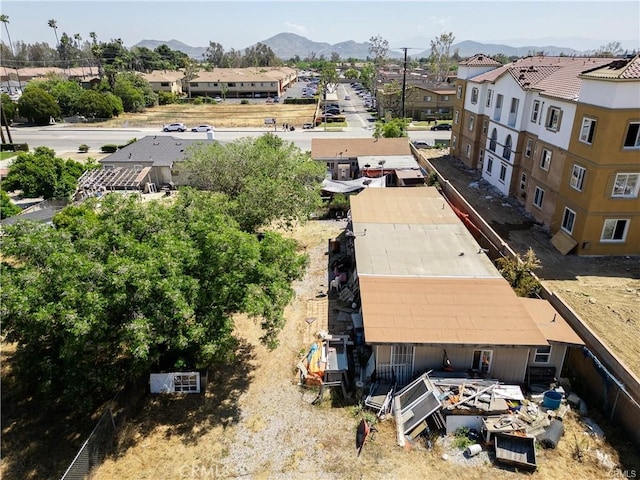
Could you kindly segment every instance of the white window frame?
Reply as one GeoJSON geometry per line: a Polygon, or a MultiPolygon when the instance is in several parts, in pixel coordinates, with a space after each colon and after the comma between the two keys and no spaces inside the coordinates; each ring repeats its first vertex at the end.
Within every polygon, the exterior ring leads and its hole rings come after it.
{"type": "Polygon", "coordinates": [[[198,372],[177,372],[173,374],[174,380],[174,392],[179,393],[200,393],[200,376],[198,372]]]}
{"type": "Polygon", "coordinates": [[[487,166],[486,171],[487,175],[491,176],[492,174],[493,161],[493,157],[489,156],[487,160],[487,166]]]}
{"type": "Polygon", "coordinates": [[[442,95],[442,101],[448,101],[449,99],[449,95],[442,95]]]}
{"type": "Polygon", "coordinates": [[[507,166],[506,164],[501,162],[501,164],[499,176],[499,181],[504,184],[506,177],[507,166]]]}
{"type": "Polygon", "coordinates": [[[533,205],[538,208],[542,209],[544,198],[545,192],[542,188],[538,187],[536,187],[534,192],[533,205]]]}
{"type": "Polygon", "coordinates": [[[492,95],[493,91],[492,89],[488,89],[487,92],[487,97],[485,106],[488,108],[492,107],[491,106],[492,100],[492,95]]]}
{"type": "Polygon", "coordinates": [[[473,87],[471,93],[471,100],[470,98],[471,104],[477,104],[479,95],[479,91],[477,87],[473,87]]]}
{"type": "Polygon", "coordinates": [[[636,149],[640,148],[640,122],[630,122],[626,132],[625,139],[623,145],[623,149],[636,149]],[[631,138],[631,142],[628,145],[627,141],[631,138]],[[635,130],[635,136],[633,131],[633,130],[635,130]]]}
{"type": "Polygon", "coordinates": [[[640,173],[618,173],[616,175],[611,195],[611,197],[618,198],[637,198],[640,187],[640,173]],[[635,178],[635,187],[633,184],[629,188],[629,181],[631,178],[635,178]]]}
{"type": "Polygon", "coordinates": [[[540,168],[543,170],[547,171],[549,170],[552,157],[552,153],[551,150],[545,148],[542,151],[540,162],[540,168]]]}
{"type": "Polygon", "coordinates": [[[547,130],[555,132],[559,131],[561,123],[562,111],[559,107],[549,106],[547,110],[547,117],[545,122],[545,126],[547,130]]]}
{"type": "Polygon", "coordinates": [[[472,370],[476,370],[482,373],[490,373],[492,364],[493,350],[478,349],[480,350],[474,350],[472,354],[472,359],[471,366],[472,370]],[[476,364],[476,353],[478,354],[478,360],[476,364]],[[485,364],[485,359],[489,360],[485,364]]]}
{"type": "Polygon", "coordinates": [[[539,119],[540,107],[541,103],[537,100],[536,99],[533,103],[532,113],[531,118],[531,122],[533,123],[537,123],[539,119]]]}
{"type": "Polygon", "coordinates": [[[575,227],[576,213],[575,211],[565,206],[563,214],[561,225],[561,229],[570,235],[572,235],[574,227],[575,227]]]}
{"type": "Polygon", "coordinates": [[[473,115],[469,117],[469,131],[473,131],[474,127],[475,118],[473,115]]]}
{"type": "Polygon", "coordinates": [[[574,163],[572,170],[570,181],[570,186],[574,189],[578,191],[583,191],[584,184],[584,180],[586,175],[586,168],[580,166],[574,163]]]}
{"type": "Polygon", "coordinates": [[[546,364],[550,363],[551,356],[552,350],[552,345],[541,347],[537,347],[535,350],[534,359],[534,363],[541,364],[546,364]]]}
{"type": "Polygon", "coordinates": [[[595,130],[597,122],[595,119],[588,117],[584,117],[583,119],[579,137],[579,141],[592,146],[593,138],[595,134],[595,130]]]}
{"type": "Polygon", "coordinates": [[[431,102],[432,100],[432,96],[430,95],[426,95],[428,96],[424,96],[423,99],[424,102],[431,102]]]}
{"type": "Polygon", "coordinates": [[[525,151],[524,153],[525,157],[530,158],[533,148],[533,140],[531,139],[527,139],[527,141],[525,151]]]}
{"type": "Polygon", "coordinates": [[[454,115],[454,122],[455,124],[459,124],[459,120],[460,112],[459,110],[455,110],[454,115]]]}
{"type": "Polygon", "coordinates": [[[462,98],[462,85],[458,85],[457,88],[457,98],[460,99],[462,98]]]}
{"type": "Polygon", "coordinates": [[[605,219],[603,223],[603,227],[600,241],[607,243],[624,243],[628,232],[630,223],[630,219],[605,219]],[[621,238],[614,238],[614,235],[618,229],[618,222],[625,222],[621,238]]]}
{"type": "Polygon", "coordinates": [[[488,120],[484,120],[483,122],[483,126],[482,133],[486,135],[488,131],[488,120]]]}
{"type": "Polygon", "coordinates": [[[468,158],[470,157],[471,147],[471,146],[468,142],[465,147],[465,149],[466,157],[468,158]]]}

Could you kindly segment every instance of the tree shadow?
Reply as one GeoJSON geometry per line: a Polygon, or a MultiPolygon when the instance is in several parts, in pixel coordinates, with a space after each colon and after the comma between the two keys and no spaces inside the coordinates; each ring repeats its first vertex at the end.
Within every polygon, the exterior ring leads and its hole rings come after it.
{"type": "Polygon", "coordinates": [[[193,445],[209,429],[219,426],[227,427],[238,422],[240,415],[238,399],[247,389],[253,377],[254,346],[243,340],[238,340],[234,359],[226,363],[214,365],[208,369],[208,381],[203,394],[152,395],[148,393],[149,380],[148,375],[123,390],[115,399],[100,406],[93,415],[82,415],[72,412],[52,411],[20,390],[18,381],[12,373],[12,367],[15,360],[12,349],[2,348],[2,432],[1,445],[3,456],[1,478],[24,479],[60,478],[107,409],[112,409],[116,431],[108,443],[116,448],[107,447],[103,455],[119,457],[160,426],[167,427],[165,437],[178,437],[184,444],[193,445]]]}

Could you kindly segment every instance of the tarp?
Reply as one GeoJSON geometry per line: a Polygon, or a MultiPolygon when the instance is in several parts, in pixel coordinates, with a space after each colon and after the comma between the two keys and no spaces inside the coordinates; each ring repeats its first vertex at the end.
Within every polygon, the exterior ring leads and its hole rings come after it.
{"type": "Polygon", "coordinates": [[[380,188],[385,187],[386,181],[385,183],[386,174],[385,177],[369,178],[362,177],[356,179],[343,181],[326,179],[322,181],[322,190],[333,193],[347,193],[357,191],[367,187],[380,188]],[[368,185],[365,181],[370,182],[368,185]]]}

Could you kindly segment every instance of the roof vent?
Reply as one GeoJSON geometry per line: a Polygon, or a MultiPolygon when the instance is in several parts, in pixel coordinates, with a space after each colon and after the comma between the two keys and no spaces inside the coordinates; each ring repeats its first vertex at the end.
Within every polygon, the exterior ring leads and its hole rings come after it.
{"type": "Polygon", "coordinates": [[[522,73],[521,75],[520,73],[519,80],[523,80],[525,79],[525,75],[522,73]]]}

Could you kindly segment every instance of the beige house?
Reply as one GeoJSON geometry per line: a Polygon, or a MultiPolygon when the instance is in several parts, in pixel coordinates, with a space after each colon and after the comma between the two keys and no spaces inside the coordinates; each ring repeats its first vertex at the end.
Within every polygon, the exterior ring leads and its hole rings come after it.
{"type": "Polygon", "coordinates": [[[187,90],[192,97],[203,96],[229,98],[261,98],[281,96],[284,91],[297,81],[297,70],[289,67],[253,67],[249,68],[216,68],[211,71],[200,71],[195,78],[186,82],[187,90]]]}
{"type": "Polygon", "coordinates": [[[151,88],[155,93],[164,92],[180,95],[183,93],[182,84],[184,76],[184,72],[180,71],[160,70],[155,70],[150,73],[143,73],[142,77],[149,82],[151,88]]]}
{"type": "Polygon", "coordinates": [[[442,371],[445,356],[456,371],[507,382],[524,383],[532,367],[545,367],[560,376],[567,348],[584,344],[558,313],[544,300],[519,298],[435,187],[417,188],[366,189],[351,198],[352,233],[365,342],[373,347],[376,372],[382,376],[394,375],[402,385],[427,370],[442,371]]]}
{"type": "Polygon", "coordinates": [[[484,179],[505,195],[518,199],[537,220],[548,226],[554,236],[553,243],[561,252],[591,255],[617,255],[640,254],[640,117],[638,113],[640,106],[640,60],[639,56],[623,59],[560,57],[527,57],[503,66],[483,55],[477,55],[459,65],[453,120],[451,153],[470,167],[481,170],[484,179]]]}

